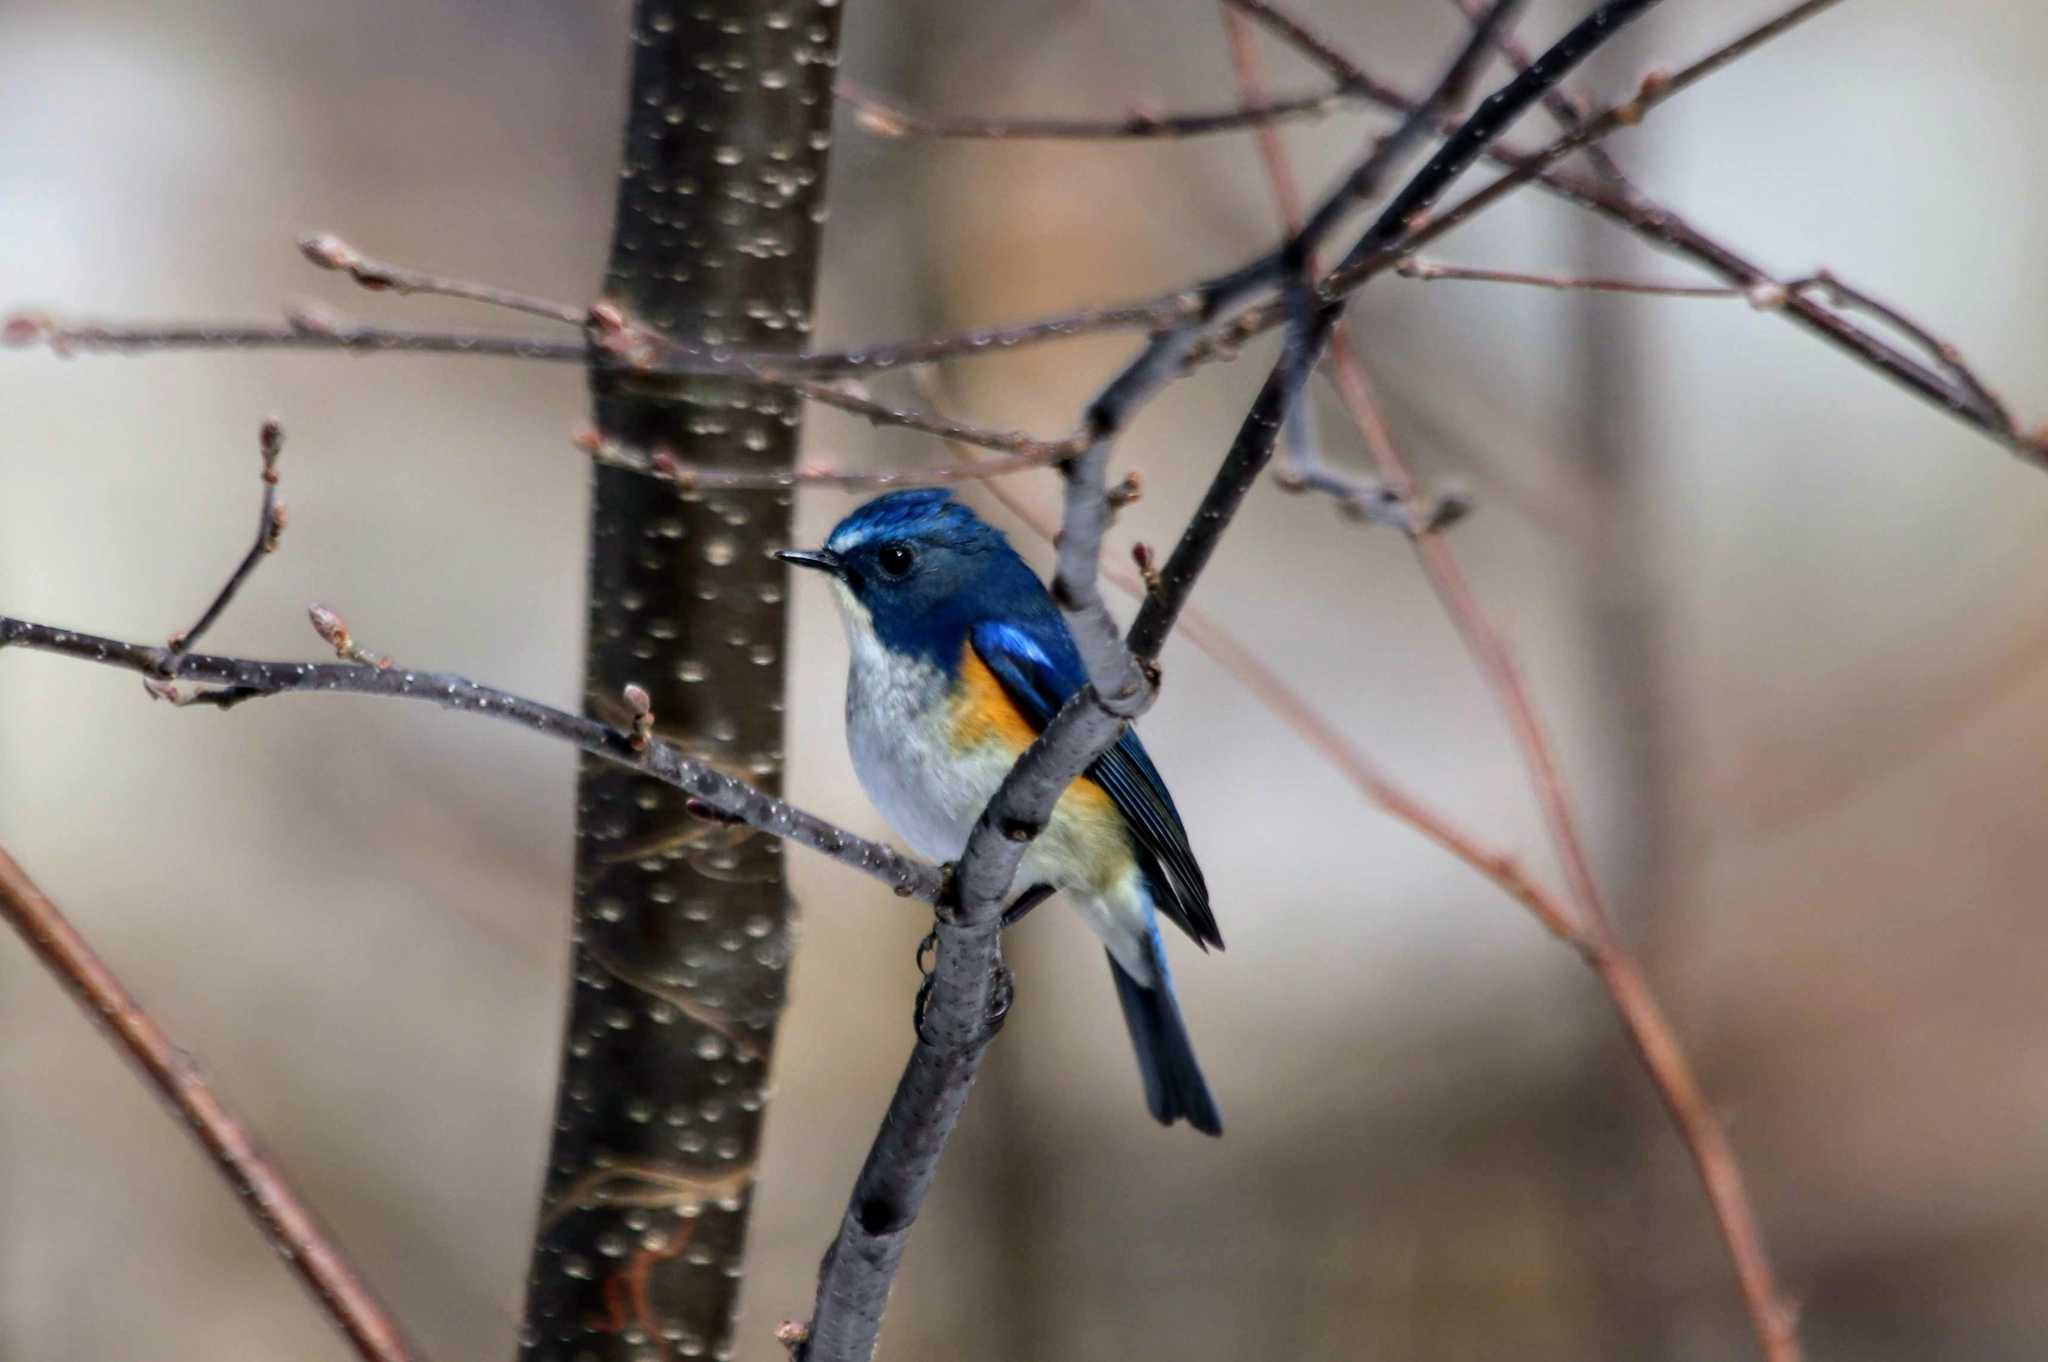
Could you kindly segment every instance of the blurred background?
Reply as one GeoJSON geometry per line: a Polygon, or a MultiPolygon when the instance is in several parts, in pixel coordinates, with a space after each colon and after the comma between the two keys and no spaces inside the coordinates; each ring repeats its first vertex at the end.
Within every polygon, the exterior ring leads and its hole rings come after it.
{"type": "MultiPolygon", "coordinates": [[[[2048,1347],[2048,919],[2046,478],[1785,324],[1735,302],[1602,297],[1386,278],[1352,310],[1400,439],[1430,479],[1465,483],[1481,506],[1455,540],[1552,723],[1612,900],[1728,1125],[1815,1359],[2035,1359],[2048,1347]]],[[[1702,1193],[1591,976],[1498,890],[1376,810],[1206,657],[1176,642],[1146,735],[1184,808],[1231,950],[1175,957],[1192,1028],[1231,1125],[1221,1143],[1149,1122],[1096,948],[1067,914],[1039,913],[1011,942],[1021,992],[908,1256],[882,1346],[891,1358],[1720,1359],[1755,1355],[1702,1193]]],[[[240,1106],[427,1352],[441,1360],[509,1356],[545,1148],[567,947],[573,754],[518,730],[385,703],[280,701],[221,715],[149,705],[134,678],[38,655],[0,657],[0,836],[240,1106]]],[[[389,320],[492,323],[458,307],[369,297],[302,265],[293,238],[322,227],[389,258],[574,299],[595,289],[608,232],[625,66],[626,0],[232,5],[176,0],[0,0],[0,303],[92,317],[269,317],[302,296],[389,320]]],[[[135,639],[185,624],[247,541],[259,419],[283,417],[292,531],[212,640],[224,651],[310,657],[305,603],[334,603],[369,647],[563,703],[577,695],[586,468],[568,440],[587,420],[579,371],[471,360],[208,354],[76,360],[0,355],[0,610],[135,639]]],[[[2025,417],[2046,414],[2048,199],[2026,192],[2048,148],[2037,55],[2048,17],[2026,6],[1854,0],[1609,142],[1646,189],[1787,277],[1827,265],[1956,340],[2025,417]]],[[[346,1358],[199,1154],[12,940],[0,942],[0,1358],[346,1358]]],[[[1263,249],[1276,229],[1251,138],[1119,144],[878,142],[841,112],[818,339],[828,344],[991,322],[1164,289],[1263,249]]],[[[1197,599],[1316,699],[1392,776],[1560,882],[1509,738],[1402,541],[1267,485],[1253,497],[1197,599]]],[[[920,915],[868,881],[800,852],[789,861],[805,916],[759,1188],[739,1357],[778,1358],[772,1323],[808,1311],[815,1267],[906,1051],[920,915]]],[[[1111,114],[1230,103],[1228,56],[1215,8],[1188,0],[853,0],[843,73],[919,107],[960,113],[1111,114]]],[[[1263,373],[1263,353],[1173,388],[1121,447],[1148,487],[1114,541],[1168,541],[1263,373]]],[[[842,642],[823,590],[796,585],[790,791],[800,804],[878,836],[841,741],[842,642]]],[[[1430,251],[1455,263],[1692,281],[1687,268],[1556,202],[1525,193],[1430,251]]],[[[953,366],[946,381],[976,419],[1057,433],[1131,342],[1113,337],[953,366]]],[[[1376,73],[1422,85],[1462,31],[1446,3],[1301,6],[1376,73]]],[[[1612,98],[1768,12],[1746,1],[1662,6],[1580,83],[1612,98]]],[[[932,441],[812,412],[806,458],[854,465],[949,459],[932,441]]],[[[1353,111],[1286,132],[1315,188],[1385,119],[1353,111]]],[[[815,542],[854,498],[806,490],[799,520],[815,542]]],[[[1535,4],[1521,32],[1545,42],[1583,6],[1535,4]]],[[[1334,404],[1320,422],[1334,461],[1365,465],[1334,404]]],[[[1269,46],[1276,90],[1314,88],[1317,72],[1269,46]]],[[[1011,485],[1050,509],[1050,474],[1011,485]]]]}

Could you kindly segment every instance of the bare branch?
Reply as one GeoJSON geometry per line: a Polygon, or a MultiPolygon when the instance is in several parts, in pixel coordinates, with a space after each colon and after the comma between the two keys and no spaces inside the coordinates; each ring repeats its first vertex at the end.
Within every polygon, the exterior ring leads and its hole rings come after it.
{"type": "Polygon", "coordinates": [[[300,254],[317,267],[346,273],[356,284],[373,291],[392,291],[402,295],[418,293],[465,300],[579,326],[590,324],[591,311],[501,287],[430,273],[365,255],[333,233],[317,232],[300,237],[300,254]]]}
{"type": "Polygon", "coordinates": [[[2005,404],[1976,374],[1954,345],[1937,336],[1893,306],[1848,285],[1825,269],[1808,278],[1785,284],[1785,292],[1816,291],[1831,299],[1838,307],[1856,308],[1874,315],[1921,346],[1961,389],[1969,395],[1981,420],[2019,438],[2019,432],[2005,404]]]}
{"type": "Polygon", "coordinates": [[[259,448],[263,489],[255,541],[195,623],[170,638],[161,675],[145,678],[145,688],[155,697],[179,704],[181,698],[173,682],[184,656],[196,645],[219,619],[260,562],[278,548],[286,522],[286,510],[279,498],[277,464],[283,447],[283,428],[275,418],[265,421],[259,430],[259,448]]]}
{"type": "MultiPolygon", "coordinates": [[[[1562,130],[1573,130],[1591,114],[1591,107],[1586,100],[1561,83],[1543,96],[1543,105],[1562,130]]],[[[1609,151],[1598,142],[1583,147],[1584,156],[1600,176],[1611,185],[1626,187],[1629,182],[1609,151]]],[[[1533,58],[1526,48],[1505,26],[1493,34],[1493,44],[1517,70],[1525,70],[1533,64],[1533,58]]],[[[1483,0],[1449,0],[1468,20],[1476,25],[1484,20],[1487,10],[1483,0]]]]}
{"type": "Polygon", "coordinates": [[[916,112],[843,80],[836,87],[837,98],[854,110],[860,128],[878,137],[895,138],[914,136],[956,139],[1017,140],[1101,140],[1176,139],[1261,128],[1284,122],[1319,118],[1342,108],[1353,97],[1340,90],[1249,101],[1229,109],[1162,113],[1135,109],[1118,119],[1079,119],[1044,117],[1013,118],[933,115],[916,112]]]}
{"type": "MultiPolygon", "coordinates": [[[[1497,270],[1454,265],[1414,256],[1402,256],[1395,264],[1394,273],[1402,278],[1420,281],[1450,280],[1523,285],[1563,291],[1611,292],[1686,299],[1729,299],[1748,296],[1745,292],[1726,286],[1691,286],[1619,279],[1497,270]]],[[[1776,305],[1767,299],[1760,306],[1776,305]]]]}
{"type": "MultiPolygon", "coordinates": [[[[853,490],[878,490],[988,480],[1051,466],[1066,455],[1059,447],[976,462],[965,462],[946,466],[912,465],[865,469],[851,469],[815,464],[775,470],[718,468],[685,463],[663,449],[644,457],[589,431],[576,436],[576,446],[600,461],[640,470],[687,490],[713,490],[824,486],[853,490]]],[[[975,447],[974,440],[957,439],[959,447],[975,447]]]]}
{"type": "Polygon", "coordinates": [[[189,1052],[173,1043],[87,942],[4,849],[0,847],[0,912],[52,975],[59,980],[172,1109],[214,1163],[264,1236],[301,1280],[363,1362],[410,1362],[416,1355],[395,1324],[277,1167],[265,1156],[248,1127],[221,1101],[189,1052]]]}
{"type": "MultiPolygon", "coordinates": [[[[653,777],[698,799],[711,809],[760,831],[807,847],[887,884],[900,896],[935,903],[943,885],[939,869],[867,840],[764,793],[660,739],[636,751],[632,733],[446,672],[410,671],[394,665],[260,661],[193,653],[183,658],[180,677],[221,687],[204,698],[223,710],[254,699],[287,694],[354,694],[421,701],[458,712],[497,719],[570,744],[584,752],[653,777]]],[[[0,651],[11,646],[57,654],[150,676],[159,674],[168,650],[71,631],[0,615],[0,651]]]]}

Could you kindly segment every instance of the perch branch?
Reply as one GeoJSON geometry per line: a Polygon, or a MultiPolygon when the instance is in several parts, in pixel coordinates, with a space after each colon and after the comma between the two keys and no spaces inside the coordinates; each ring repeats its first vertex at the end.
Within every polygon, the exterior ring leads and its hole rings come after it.
{"type": "MultiPolygon", "coordinates": [[[[917,1043],[821,1270],[813,1321],[789,1333],[802,1362],[868,1362],[901,1254],[985,1050],[1009,1004],[1010,984],[1000,959],[1001,907],[1028,844],[1043,829],[1059,796],[1157,695],[1150,679],[1160,647],[1243,499],[1266,465],[1342,311],[1342,299],[1314,299],[1298,271],[1348,207],[1366,194],[1391,157],[1385,142],[1368,154],[1281,248],[1203,287],[1196,315],[1156,335],[1091,404],[1085,422],[1096,438],[1067,470],[1054,595],[1074,632],[1091,683],[1065,705],[1013,767],[971,831],[935,927],[938,954],[917,1043]],[[1126,637],[1118,642],[1096,585],[1102,540],[1112,508],[1105,484],[1110,447],[1132,411],[1158,389],[1245,290],[1278,281],[1294,306],[1278,360],[1126,637]]],[[[1454,137],[1396,195],[1362,240],[1398,236],[1397,225],[1452,182],[1517,113],[1597,46],[1582,23],[1536,67],[1487,100],[1467,123],[1478,130],[1454,137]]],[[[1603,36],[1655,0],[1609,0],[1603,36]]],[[[1454,95],[1472,60],[1468,42],[1438,88],[1454,95]]]]}
{"type": "Polygon", "coordinates": [[[174,1043],[18,863],[0,847],[0,914],[93,1021],[98,1023],[183,1122],[220,1171],[266,1239],[286,1261],[364,1362],[410,1362],[416,1356],[394,1323],[277,1167],[265,1156],[249,1129],[222,1101],[190,1055],[174,1043]]]}

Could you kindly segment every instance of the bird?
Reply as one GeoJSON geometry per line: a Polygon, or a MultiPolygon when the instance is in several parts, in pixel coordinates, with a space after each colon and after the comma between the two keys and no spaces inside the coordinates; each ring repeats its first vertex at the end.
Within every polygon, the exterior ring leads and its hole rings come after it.
{"type": "MultiPolygon", "coordinates": [[[[877,496],[846,515],[819,549],[782,549],[775,557],[829,578],[850,650],[845,727],[854,769],[869,800],[917,853],[944,863],[959,859],[976,820],[1019,756],[1088,679],[1073,637],[1045,585],[1003,534],[944,489],[917,489],[877,496]]],[[[1128,728],[1059,798],[1049,823],[1024,853],[1017,883],[1058,890],[1103,943],[1136,1057],[1148,1110],[1164,1126],[1185,1119],[1196,1131],[1220,1136],[1222,1117],[1196,1058],[1174,991],[1158,924],[1162,915],[1206,950],[1223,946],[1204,878],[1171,795],[1134,729],[1128,728]]]]}

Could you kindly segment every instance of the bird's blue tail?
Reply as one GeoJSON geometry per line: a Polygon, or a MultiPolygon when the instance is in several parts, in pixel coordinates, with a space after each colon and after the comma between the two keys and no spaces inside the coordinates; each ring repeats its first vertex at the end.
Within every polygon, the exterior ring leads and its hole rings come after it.
{"type": "Polygon", "coordinates": [[[1197,1130],[1216,1137],[1222,1133],[1222,1117],[1201,1073],[1174,995],[1155,927],[1150,942],[1157,988],[1143,987],[1120,966],[1113,955],[1108,957],[1120,1002],[1134,1046],[1150,1112],[1161,1124],[1170,1125],[1184,1118],[1197,1130]]]}

